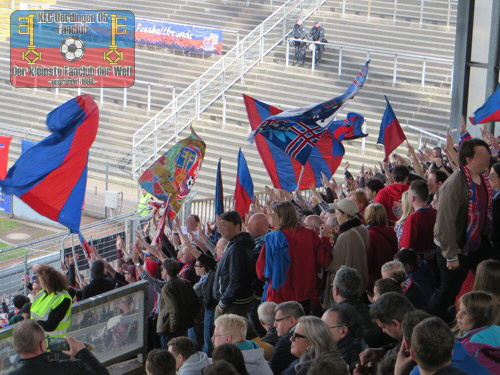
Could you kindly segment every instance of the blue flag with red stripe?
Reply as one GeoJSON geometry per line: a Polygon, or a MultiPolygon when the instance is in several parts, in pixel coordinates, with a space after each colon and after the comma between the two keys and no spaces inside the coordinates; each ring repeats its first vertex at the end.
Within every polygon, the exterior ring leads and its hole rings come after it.
{"type": "Polygon", "coordinates": [[[221,173],[221,159],[220,157],[218,164],[216,175],[215,197],[214,201],[215,215],[220,215],[225,212],[224,211],[223,189],[223,183],[221,173]]]}
{"type": "Polygon", "coordinates": [[[23,153],[16,162],[9,170],[5,179],[0,184],[4,193],[16,195],[38,213],[67,227],[73,233],[79,232],[87,179],[87,167],[89,150],[95,139],[98,130],[99,118],[98,106],[90,95],[82,95],[68,101],[48,114],[46,122],[51,134],[23,153]]]}
{"type": "MultiPolygon", "coordinates": [[[[366,136],[361,129],[364,122],[364,117],[354,113],[348,113],[346,120],[334,121],[318,141],[312,151],[305,166],[299,189],[303,190],[315,186],[321,186],[321,172],[329,178],[333,175],[340,164],[344,154],[344,148],[341,142],[344,139],[354,139],[366,136]]],[[[256,133],[255,144],[274,187],[293,192],[297,187],[297,181],[303,166],[262,135],[256,133]]],[[[274,107],[245,95],[243,95],[251,128],[255,129],[262,123],[262,119],[281,112],[279,108],[274,107]]]]}
{"type": "Polygon", "coordinates": [[[240,148],[239,150],[238,159],[237,176],[234,197],[234,201],[235,211],[237,211],[244,220],[246,214],[248,213],[250,204],[254,201],[254,186],[246,160],[240,148]]]}
{"type": "Polygon", "coordinates": [[[473,116],[469,118],[472,124],[474,125],[492,122],[496,121],[500,121],[500,85],[498,85],[496,89],[493,93],[482,106],[475,111],[473,116]]]}
{"type": "Polygon", "coordinates": [[[406,140],[406,137],[394,112],[386,96],[385,95],[386,103],[386,109],[383,116],[381,123],[379,135],[377,142],[379,144],[383,144],[384,146],[386,160],[390,155],[402,142],[406,140]]]}
{"type": "Polygon", "coordinates": [[[300,164],[305,165],[317,143],[331,124],[334,116],[345,104],[349,100],[353,98],[366,81],[368,72],[368,68],[370,60],[368,60],[346,91],[342,95],[316,105],[305,107],[291,109],[265,118],[260,124],[252,133],[249,140],[252,142],[257,134],[261,134],[292,158],[298,161],[300,164]]]}

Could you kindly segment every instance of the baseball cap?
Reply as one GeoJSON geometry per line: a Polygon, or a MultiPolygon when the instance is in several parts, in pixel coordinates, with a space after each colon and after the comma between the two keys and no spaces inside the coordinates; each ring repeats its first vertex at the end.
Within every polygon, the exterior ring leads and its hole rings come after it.
{"type": "Polygon", "coordinates": [[[357,204],[352,200],[348,198],[345,198],[335,203],[329,204],[329,208],[336,209],[345,213],[349,215],[350,216],[355,216],[359,212],[357,204]]]}

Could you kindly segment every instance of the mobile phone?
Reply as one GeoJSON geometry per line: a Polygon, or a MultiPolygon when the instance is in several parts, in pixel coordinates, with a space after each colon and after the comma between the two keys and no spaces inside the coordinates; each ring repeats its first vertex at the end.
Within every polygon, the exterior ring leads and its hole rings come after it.
{"type": "Polygon", "coordinates": [[[56,338],[48,338],[48,342],[47,346],[48,350],[53,351],[61,351],[66,350],[66,351],[70,350],[68,342],[64,339],[56,338]]]}

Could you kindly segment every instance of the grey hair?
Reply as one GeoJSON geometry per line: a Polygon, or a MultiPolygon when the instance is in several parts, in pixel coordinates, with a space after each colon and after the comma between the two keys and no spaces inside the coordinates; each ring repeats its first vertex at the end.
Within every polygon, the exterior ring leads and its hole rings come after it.
{"type": "Polygon", "coordinates": [[[36,353],[39,346],[41,342],[45,337],[45,333],[43,329],[36,321],[32,320],[25,320],[15,325],[13,332],[13,346],[17,353],[36,353]]]}
{"type": "Polygon", "coordinates": [[[303,308],[301,304],[295,301],[287,301],[289,302],[284,302],[276,306],[274,310],[276,314],[280,309],[285,315],[288,315],[296,318],[297,319],[305,315],[304,309],[303,308]]]}
{"type": "Polygon", "coordinates": [[[301,326],[302,333],[311,344],[310,350],[300,357],[299,362],[300,364],[306,360],[313,360],[318,357],[322,353],[336,350],[336,346],[334,342],[328,325],[319,318],[314,316],[304,316],[299,318],[298,322],[301,326]]]}
{"type": "Polygon", "coordinates": [[[275,309],[277,305],[275,302],[267,301],[259,305],[257,311],[259,318],[263,322],[267,325],[272,326],[274,322],[275,318],[275,309]]]}
{"type": "Polygon", "coordinates": [[[360,293],[361,281],[360,277],[356,269],[345,266],[341,266],[339,270],[336,272],[333,283],[333,287],[338,289],[340,295],[345,298],[354,298],[359,297],[360,293]]]}

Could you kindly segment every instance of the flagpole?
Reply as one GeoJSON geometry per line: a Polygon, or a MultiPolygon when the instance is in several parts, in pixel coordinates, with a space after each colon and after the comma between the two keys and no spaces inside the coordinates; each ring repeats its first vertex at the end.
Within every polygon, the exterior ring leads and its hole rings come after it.
{"type": "Polygon", "coordinates": [[[297,186],[295,191],[298,192],[300,189],[300,183],[302,179],[304,171],[305,171],[305,165],[303,165],[297,182],[297,186]]]}
{"type": "Polygon", "coordinates": [[[83,284],[81,278],[80,279],[80,274],[78,266],[78,261],[75,255],[75,247],[74,243],[73,234],[70,232],[69,234],[71,238],[72,252],[75,268],[75,276],[79,283],[81,288],[83,288],[83,284]]]}

